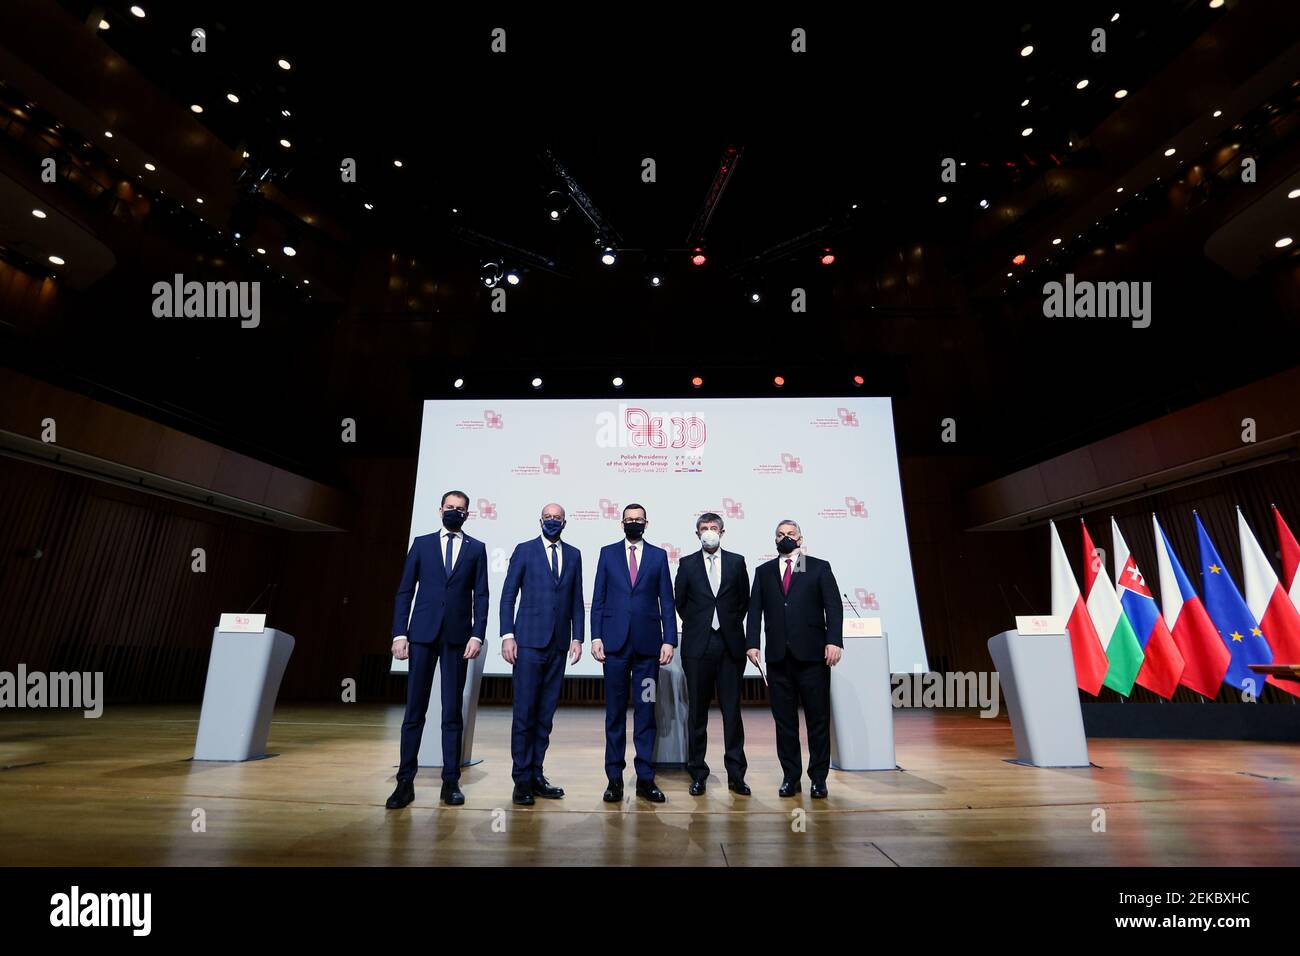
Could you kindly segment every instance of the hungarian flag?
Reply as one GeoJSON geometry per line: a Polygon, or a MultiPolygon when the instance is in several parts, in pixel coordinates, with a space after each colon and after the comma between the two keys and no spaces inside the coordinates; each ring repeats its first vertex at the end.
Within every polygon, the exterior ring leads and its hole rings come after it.
{"type": "Polygon", "coordinates": [[[1208,614],[1231,657],[1226,679],[1227,684],[1258,697],[1261,690],[1261,676],[1250,669],[1249,664],[1268,664],[1273,662],[1272,651],[1258,623],[1231,577],[1198,514],[1193,512],[1198,535],[1205,606],[1208,614]]]}
{"type": "Polygon", "coordinates": [[[1106,655],[1082,598],[1054,522],[1050,524],[1051,540],[1051,570],[1052,616],[1066,617],[1078,687],[1095,696],[1099,693],[1107,671],[1106,655]]]}
{"type": "Polygon", "coordinates": [[[1291,603],[1300,610],[1300,574],[1297,574],[1297,569],[1300,565],[1300,547],[1275,504],[1272,508],[1279,539],[1283,570],[1283,586],[1288,591],[1291,603]]]}
{"type": "Polygon", "coordinates": [[[1206,697],[1215,698],[1225,678],[1231,657],[1156,518],[1153,513],[1153,522],[1163,618],[1186,663],[1180,680],[1182,685],[1206,697]]]}
{"type": "Polygon", "coordinates": [[[1185,666],[1184,659],[1172,637],[1157,607],[1153,596],[1137,566],[1116,522],[1112,516],[1112,539],[1116,585],[1124,611],[1135,631],[1144,654],[1144,660],[1137,676],[1137,683],[1166,699],[1171,699],[1178,685],[1185,666]]]}
{"type": "MultiPolygon", "coordinates": [[[[1300,613],[1282,587],[1270,563],[1239,508],[1237,512],[1246,604],[1257,621],[1272,652],[1274,662],[1281,664],[1300,664],[1300,613]]],[[[1300,696],[1300,684],[1293,681],[1276,679],[1270,675],[1267,680],[1275,686],[1296,696],[1300,696]]]]}
{"type": "Polygon", "coordinates": [[[1094,546],[1084,522],[1080,518],[1082,531],[1086,606],[1109,662],[1103,683],[1123,696],[1129,696],[1144,659],[1142,647],[1104,567],[1104,560],[1094,546]]]}

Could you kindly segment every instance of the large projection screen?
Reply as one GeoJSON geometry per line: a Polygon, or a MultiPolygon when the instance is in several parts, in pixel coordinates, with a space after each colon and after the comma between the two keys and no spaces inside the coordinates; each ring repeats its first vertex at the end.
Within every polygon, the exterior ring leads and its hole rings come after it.
{"type": "MultiPolygon", "coordinates": [[[[773,531],[780,519],[796,519],[804,532],[806,552],[830,561],[842,593],[845,615],[880,616],[888,638],[892,672],[927,671],[904,515],[890,399],[877,397],[739,399],[430,400],[425,403],[410,538],[440,529],[439,506],[443,491],[462,488],[470,498],[470,516],[463,530],[486,544],[490,560],[487,675],[510,675],[499,641],[500,591],[514,545],[540,534],[538,519],[547,502],[559,502],[568,512],[564,540],[583,552],[584,596],[589,610],[599,548],[621,538],[621,508],[630,501],[643,504],[649,513],[646,540],[667,550],[674,576],[678,559],[700,548],[694,532],[696,516],[712,510],[725,518],[724,549],[744,555],[749,570],[776,556],[773,531]]],[[[566,670],[569,675],[600,675],[600,666],[585,647],[582,661],[566,670]]]]}

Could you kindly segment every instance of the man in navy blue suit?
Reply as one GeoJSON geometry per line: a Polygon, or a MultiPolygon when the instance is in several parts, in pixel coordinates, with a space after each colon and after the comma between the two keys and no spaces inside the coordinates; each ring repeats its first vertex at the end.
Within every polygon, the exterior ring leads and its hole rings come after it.
{"type": "Polygon", "coordinates": [[[601,548],[594,586],[591,616],[592,656],[604,665],[604,684],[606,703],[606,773],[608,784],[603,796],[605,802],[619,802],[623,799],[629,678],[634,692],[634,740],[637,795],[660,804],[667,799],[654,782],[653,750],[656,734],[655,705],[659,667],[670,663],[678,640],[673,590],[666,551],[642,540],[648,523],[644,506],[629,503],[623,510],[624,540],[601,548]]]}
{"type": "Polygon", "coordinates": [[[416,537],[408,553],[395,604],[392,653],[399,660],[409,659],[407,704],[402,729],[397,786],[385,805],[390,809],[402,808],[414,800],[413,780],[418,770],[418,754],[436,666],[441,672],[442,711],[441,716],[443,766],[440,799],[451,806],[465,803],[459,784],[463,731],[462,702],[469,661],[480,655],[484,644],[489,601],[485,544],[460,531],[468,515],[469,499],[461,490],[444,493],[440,508],[443,530],[416,537]]]}
{"type": "Polygon", "coordinates": [[[513,667],[512,775],[514,780],[513,804],[533,806],[536,796],[556,800],[565,796],[562,788],[551,785],[544,776],[543,766],[563,681],[566,654],[570,664],[581,658],[585,619],[581,559],[578,549],[559,540],[566,522],[563,506],[551,502],[541,511],[541,535],[518,544],[510,558],[501,599],[500,626],[503,659],[513,667]]]}

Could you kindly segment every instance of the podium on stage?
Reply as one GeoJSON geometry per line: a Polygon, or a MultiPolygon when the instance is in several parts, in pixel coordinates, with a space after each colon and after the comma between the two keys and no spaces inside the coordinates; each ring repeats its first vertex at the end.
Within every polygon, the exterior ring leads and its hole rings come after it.
{"type": "Polygon", "coordinates": [[[845,618],[843,625],[844,649],[840,662],[831,669],[831,765],[833,769],[851,771],[878,770],[896,770],[888,641],[878,617],[845,618]]]}
{"type": "MultiPolygon", "coordinates": [[[[463,722],[461,767],[470,766],[481,761],[474,761],[472,753],[478,702],[483,672],[487,655],[485,649],[468,662],[466,681],[462,699],[462,718],[463,722]]],[[[426,714],[426,721],[417,758],[419,767],[442,767],[444,760],[442,749],[441,714],[441,662],[435,670],[432,690],[426,714]]]]}
{"type": "Polygon", "coordinates": [[[265,757],[267,740],[279,686],[295,644],[293,636],[278,630],[264,627],[265,615],[224,615],[214,632],[194,754],[194,760],[243,761],[265,757]]]}
{"type": "MultiPolygon", "coordinates": [[[[687,684],[680,653],[674,653],[672,661],[667,666],[660,666],[656,686],[655,716],[656,722],[656,737],[651,760],[657,769],[672,769],[684,767],[688,759],[688,707],[687,684]]],[[[640,689],[633,685],[633,693],[639,693],[640,689]]]]}
{"type": "Polygon", "coordinates": [[[989,650],[998,673],[1015,739],[1017,757],[1013,762],[1040,767],[1086,767],[1090,765],[1069,636],[1063,625],[1050,626],[1042,624],[1045,619],[1018,619],[1018,629],[1003,632],[988,640],[989,650]],[[1030,626],[1040,633],[1021,633],[1030,626]],[[1022,620],[1033,624],[1019,624],[1022,620]]]}

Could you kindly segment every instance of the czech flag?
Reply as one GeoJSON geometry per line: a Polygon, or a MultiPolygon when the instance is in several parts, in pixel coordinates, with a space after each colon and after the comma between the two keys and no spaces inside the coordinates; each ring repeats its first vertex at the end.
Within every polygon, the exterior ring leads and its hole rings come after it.
{"type": "Polygon", "coordinates": [[[1276,524],[1283,566],[1283,586],[1287,589],[1292,604],[1300,610],[1300,575],[1296,572],[1300,564],[1300,547],[1275,505],[1272,509],[1276,524]]]}
{"type": "MultiPolygon", "coordinates": [[[[1280,664],[1300,664],[1300,614],[1281,584],[1238,506],[1237,513],[1242,557],[1246,604],[1257,621],[1272,652],[1273,660],[1280,664]]],[[[1300,697],[1300,683],[1268,676],[1267,681],[1280,689],[1300,697]]]]}
{"type": "Polygon", "coordinates": [[[1166,625],[1185,662],[1181,684],[1206,697],[1215,698],[1225,678],[1231,657],[1154,514],[1152,518],[1155,538],[1162,613],[1166,625]]]}

